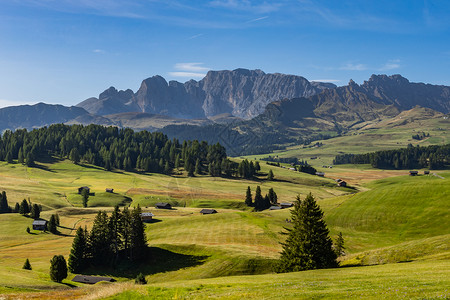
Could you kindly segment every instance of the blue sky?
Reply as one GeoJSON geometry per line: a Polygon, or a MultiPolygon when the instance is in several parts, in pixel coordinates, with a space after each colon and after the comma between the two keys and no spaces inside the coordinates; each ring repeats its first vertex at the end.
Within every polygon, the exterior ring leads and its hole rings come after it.
{"type": "Polygon", "coordinates": [[[309,80],[331,81],[338,85],[346,85],[351,78],[360,84],[372,74],[401,74],[411,81],[450,85],[450,1],[392,1],[333,1],[294,0],[272,1],[233,0],[190,1],[133,0],[0,0],[0,106],[41,102],[73,105],[89,97],[96,96],[108,87],[137,90],[142,80],[153,75],[160,75],[169,80],[187,81],[192,78],[198,80],[208,71],[240,68],[261,69],[267,73],[279,72],[304,76],[309,80]]]}

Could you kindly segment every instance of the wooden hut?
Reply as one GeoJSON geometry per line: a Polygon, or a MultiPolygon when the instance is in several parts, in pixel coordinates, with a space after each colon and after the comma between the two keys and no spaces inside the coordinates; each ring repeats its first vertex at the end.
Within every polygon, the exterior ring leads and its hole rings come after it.
{"type": "Polygon", "coordinates": [[[155,206],[157,209],[172,209],[172,208],[171,204],[167,203],[156,203],[155,206]]]}
{"type": "Polygon", "coordinates": [[[218,212],[214,209],[203,209],[199,212],[204,215],[207,214],[214,214],[218,212]]]}
{"type": "Polygon", "coordinates": [[[33,231],[34,230],[38,230],[45,231],[47,228],[47,221],[45,220],[34,220],[32,224],[33,231]]]}

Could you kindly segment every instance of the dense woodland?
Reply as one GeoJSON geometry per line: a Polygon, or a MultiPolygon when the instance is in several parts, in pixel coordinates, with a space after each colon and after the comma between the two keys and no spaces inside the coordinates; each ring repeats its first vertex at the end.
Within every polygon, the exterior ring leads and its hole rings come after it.
{"type": "Polygon", "coordinates": [[[107,127],[96,125],[87,126],[55,124],[50,126],[30,131],[23,129],[14,132],[7,130],[0,139],[0,160],[10,162],[16,160],[20,163],[25,163],[29,166],[33,166],[35,159],[53,155],[70,159],[75,163],[84,162],[105,168],[106,170],[117,169],[143,171],[157,173],[171,173],[174,168],[184,168],[191,177],[196,173],[208,172],[211,176],[231,176],[235,171],[236,166],[227,159],[225,148],[219,144],[210,145],[203,141],[185,141],[181,144],[177,139],[169,140],[167,136],[161,133],[151,133],[147,131],[134,132],[130,129],[120,129],[116,127],[107,127]]]}
{"type": "Polygon", "coordinates": [[[349,154],[337,155],[333,161],[334,164],[371,164],[373,168],[388,169],[411,169],[418,168],[441,169],[447,169],[450,165],[450,144],[440,146],[436,145],[424,147],[417,146],[417,147],[410,145],[406,148],[402,149],[378,151],[365,154],[349,154]]]}

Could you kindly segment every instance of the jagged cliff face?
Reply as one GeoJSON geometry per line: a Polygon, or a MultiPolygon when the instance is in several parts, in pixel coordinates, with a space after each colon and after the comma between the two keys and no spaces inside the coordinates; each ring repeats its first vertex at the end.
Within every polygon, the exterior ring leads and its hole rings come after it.
{"type": "Polygon", "coordinates": [[[328,88],[335,88],[333,84],[315,82],[311,83],[303,77],[291,75],[277,74],[266,74],[260,70],[237,69],[233,71],[211,71],[199,82],[192,80],[183,84],[175,81],[167,82],[162,76],[154,76],[143,81],[138,91],[134,95],[131,90],[121,91],[111,88],[104,92],[98,98],[90,98],[77,105],[84,108],[92,114],[104,115],[123,112],[143,112],[166,115],[181,118],[199,118],[210,117],[221,114],[228,113],[234,116],[249,119],[262,113],[267,105],[271,102],[287,98],[306,97],[319,93],[328,88]]]}

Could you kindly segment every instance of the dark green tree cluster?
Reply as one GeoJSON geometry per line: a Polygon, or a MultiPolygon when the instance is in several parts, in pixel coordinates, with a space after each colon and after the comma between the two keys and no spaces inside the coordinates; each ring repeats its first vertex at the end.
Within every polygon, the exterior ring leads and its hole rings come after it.
{"type": "Polygon", "coordinates": [[[260,186],[257,186],[255,191],[255,195],[254,199],[252,198],[251,189],[249,185],[246,191],[245,201],[245,204],[250,207],[254,207],[255,212],[256,211],[261,211],[270,208],[271,205],[276,205],[278,197],[273,188],[270,188],[267,194],[263,197],[262,195],[260,186]]]}
{"type": "Polygon", "coordinates": [[[8,204],[6,192],[4,190],[0,195],[0,214],[3,213],[9,213],[13,211],[9,206],[8,204]]]}
{"type": "Polygon", "coordinates": [[[42,206],[37,204],[33,204],[30,200],[23,199],[20,203],[16,203],[16,207],[15,207],[14,211],[19,213],[22,215],[26,215],[30,214],[30,217],[36,220],[40,218],[40,214],[42,210],[42,206]]]}
{"type": "Polygon", "coordinates": [[[58,232],[58,228],[56,228],[60,225],[59,222],[59,218],[58,214],[52,214],[47,225],[47,230],[50,232],[54,234],[57,234],[58,232]]]}
{"type": "Polygon", "coordinates": [[[414,135],[412,135],[412,139],[419,140],[425,139],[426,137],[430,137],[430,134],[428,133],[422,132],[420,133],[420,132],[414,135]]]}
{"type": "Polygon", "coordinates": [[[316,174],[317,170],[313,167],[309,165],[305,164],[306,165],[300,165],[296,166],[296,169],[300,172],[302,172],[314,175],[316,174]]]}
{"type": "Polygon", "coordinates": [[[310,194],[306,196],[305,200],[301,201],[299,195],[294,203],[294,208],[291,212],[291,216],[293,228],[289,229],[286,228],[288,236],[286,240],[282,245],[283,248],[278,266],[278,272],[291,272],[314,269],[337,267],[336,254],[332,247],[332,242],[329,236],[329,231],[323,218],[323,212],[317,204],[313,196],[310,194]]]}
{"type": "Polygon", "coordinates": [[[140,216],[141,210],[139,206],[130,212],[126,206],[121,212],[117,205],[110,217],[104,212],[99,212],[96,217],[92,228],[90,232],[86,229],[78,228],[72,246],[68,262],[70,271],[74,273],[79,273],[85,268],[90,265],[98,265],[102,266],[111,265],[115,266],[121,259],[127,259],[133,261],[139,260],[143,255],[147,246],[145,232],[145,228],[140,216]]]}
{"type": "Polygon", "coordinates": [[[250,179],[254,177],[260,169],[260,165],[258,161],[255,162],[244,159],[239,163],[237,173],[238,176],[244,178],[250,179]]]}
{"type": "Polygon", "coordinates": [[[32,270],[32,269],[29,259],[27,258],[22,268],[23,269],[28,270],[32,270]]]}
{"type": "Polygon", "coordinates": [[[411,169],[418,168],[441,169],[447,169],[450,165],[450,144],[440,146],[436,145],[424,147],[419,146],[415,147],[411,145],[406,148],[394,150],[377,151],[375,152],[364,154],[345,154],[336,156],[332,164],[371,164],[374,168],[387,169],[411,169]]]}
{"type": "Polygon", "coordinates": [[[189,175],[193,176],[197,165],[200,171],[208,171],[208,166],[212,166],[214,176],[220,176],[233,173],[233,164],[228,163],[225,148],[219,144],[209,145],[205,142],[193,141],[185,141],[182,145],[175,139],[170,141],[166,135],[157,132],[153,133],[146,131],[135,132],[130,129],[119,129],[115,127],[106,127],[98,125],[87,125],[89,126],[57,124],[33,130],[29,132],[25,129],[21,129],[14,132],[6,130],[0,140],[0,159],[11,163],[14,159],[32,166],[36,157],[40,157],[48,155],[56,155],[69,159],[75,163],[83,162],[102,167],[108,170],[115,169],[132,170],[160,173],[171,173],[173,168],[184,167],[189,175]]]}

